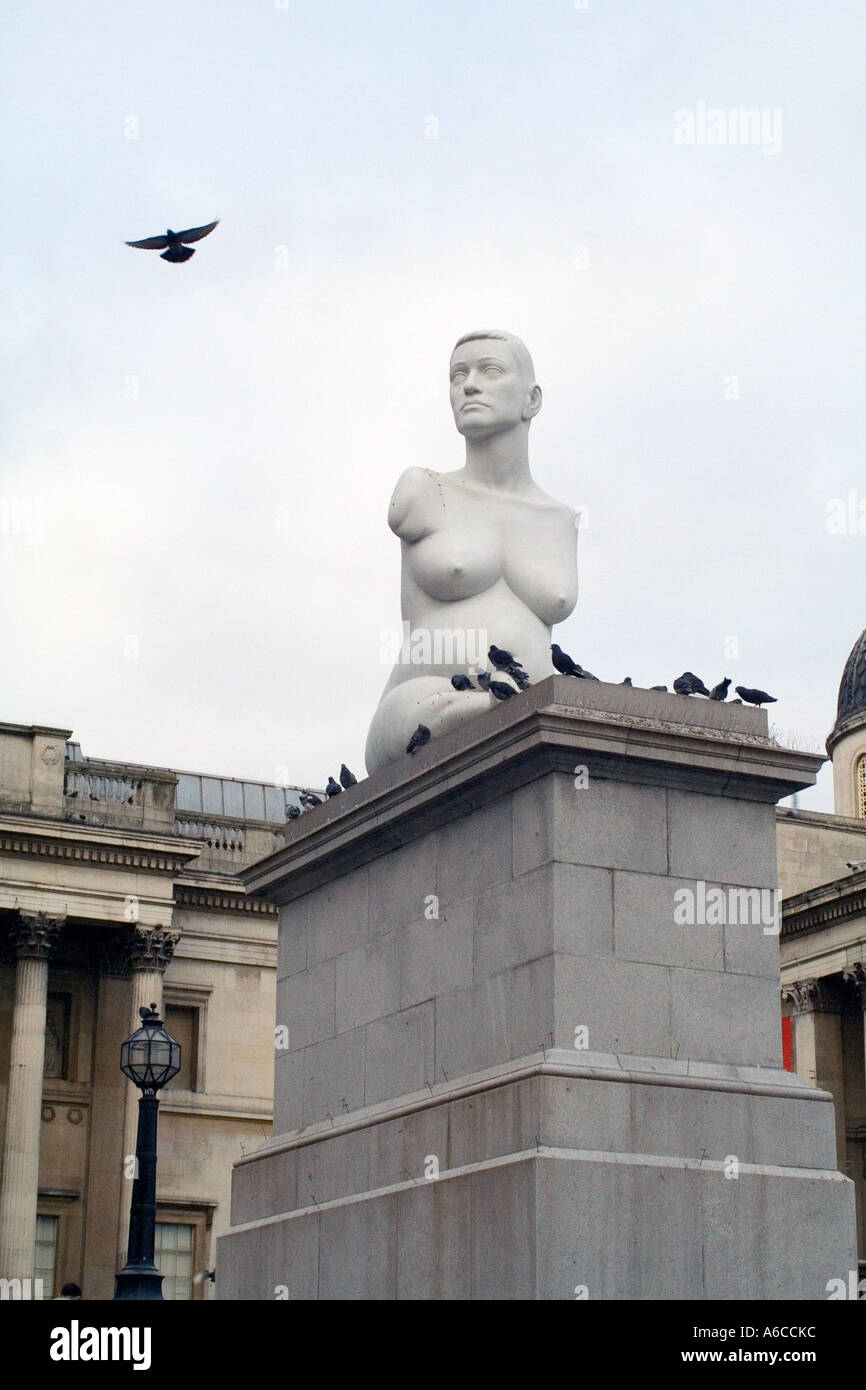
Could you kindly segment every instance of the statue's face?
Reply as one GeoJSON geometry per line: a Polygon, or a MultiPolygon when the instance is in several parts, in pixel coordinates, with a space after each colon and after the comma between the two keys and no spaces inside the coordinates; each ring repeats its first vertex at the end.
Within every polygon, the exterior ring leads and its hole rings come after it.
{"type": "Polygon", "coordinates": [[[507,431],[532,418],[540,404],[540,391],[528,380],[514,356],[509,342],[498,339],[478,339],[460,345],[452,355],[450,370],[450,399],[458,433],[470,437],[478,437],[507,431]]]}

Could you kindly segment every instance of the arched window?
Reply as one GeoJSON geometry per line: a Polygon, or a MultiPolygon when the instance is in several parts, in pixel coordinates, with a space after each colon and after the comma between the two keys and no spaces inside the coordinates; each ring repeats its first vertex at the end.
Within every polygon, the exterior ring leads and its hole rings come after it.
{"type": "Polygon", "coordinates": [[[857,814],[859,818],[866,819],[866,755],[862,755],[858,761],[856,771],[856,796],[857,814]]]}

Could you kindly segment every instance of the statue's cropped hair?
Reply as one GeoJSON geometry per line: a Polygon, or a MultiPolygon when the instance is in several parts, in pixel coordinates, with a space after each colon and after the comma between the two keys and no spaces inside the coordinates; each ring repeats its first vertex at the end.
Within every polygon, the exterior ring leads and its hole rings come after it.
{"type": "Polygon", "coordinates": [[[510,347],[518,365],[525,375],[530,385],[536,385],[535,370],[531,356],[525,344],[515,335],[503,330],[476,330],[465,334],[459,338],[454,347],[453,352],[467,342],[487,339],[504,340],[510,347]]]}

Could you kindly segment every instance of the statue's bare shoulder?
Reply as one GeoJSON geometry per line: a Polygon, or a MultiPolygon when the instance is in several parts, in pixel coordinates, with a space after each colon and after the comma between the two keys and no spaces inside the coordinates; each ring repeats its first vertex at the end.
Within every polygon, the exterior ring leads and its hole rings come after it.
{"type": "Polygon", "coordinates": [[[388,521],[391,530],[403,540],[411,542],[421,539],[434,529],[434,518],[430,505],[441,500],[441,475],[429,469],[414,466],[405,470],[398,480],[389,506],[388,521]]]}

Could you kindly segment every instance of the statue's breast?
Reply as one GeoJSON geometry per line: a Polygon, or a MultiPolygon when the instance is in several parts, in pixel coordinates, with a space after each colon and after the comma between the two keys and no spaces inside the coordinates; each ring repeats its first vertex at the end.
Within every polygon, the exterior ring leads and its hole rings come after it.
{"type": "Polygon", "coordinates": [[[433,533],[411,546],[409,552],[409,569],[416,583],[430,598],[445,602],[469,598],[490,589],[502,575],[502,542],[492,528],[457,524],[433,533]]]}

